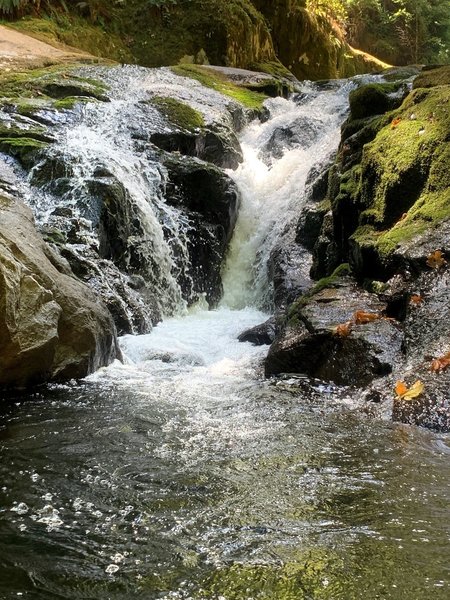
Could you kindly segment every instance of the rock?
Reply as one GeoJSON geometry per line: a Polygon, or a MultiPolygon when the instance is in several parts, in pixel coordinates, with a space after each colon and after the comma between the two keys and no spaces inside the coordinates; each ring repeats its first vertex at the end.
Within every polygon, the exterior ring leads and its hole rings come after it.
{"type": "Polygon", "coordinates": [[[118,349],[114,324],[107,310],[97,299],[91,290],[74,278],[59,272],[47,258],[45,244],[39,236],[34,226],[31,212],[19,199],[0,195],[0,388],[18,388],[49,381],[60,381],[83,377],[109,363],[121,353],[118,349]]]}
{"type": "Polygon", "coordinates": [[[419,397],[412,400],[394,399],[393,418],[406,423],[424,426],[439,431],[450,431],[450,399],[448,391],[450,387],[450,369],[446,369],[441,372],[432,372],[431,367],[432,361],[446,355],[450,350],[450,273],[448,269],[430,270],[409,283],[408,299],[414,294],[419,296],[420,302],[408,302],[406,306],[406,316],[404,324],[405,337],[404,348],[406,355],[406,368],[397,373],[397,379],[406,381],[409,386],[419,379],[424,385],[424,391],[419,397]]]}
{"type": "Polygon", "coordinates": [[[194,159],[168,155],[163,158],[163,162],[168,172],[168,181],[166,185],[165,195],[167,203],[185,210],[191,225],[188,238],[188,249],[191,267],[189,275],[180,281],[185,298],[194,301],[201,295],[205,294],[208,302],[214,305],[222,296],[221,268],[225,253],[236,222],[239,203],[239,195],[235,184],[224,172],[210,164],[194,159]]]}
{"type": "Polygon", "coordinates": [[[283,127],[276,128],[260,152],[261,157],[267,165],[271,165],[274,159],[281,159],[285,153],[293,148],[309,148],[317,139],[320,132],[321,122],[310,117],[298,117],[291,123],[283,127]]]}
{"type": "Polygon", "coordinates": [[[163,131],[153,133],[150,137],[151,142],[159,148],[168,152],[175,152],[189,156],[196,157],[223,168],[227,168],[236,169],[243,160],[241,149],[235,133],[225,126],[220,126],[217,124],[208,128],[204,128],[195,132],[176,131],[172,132],[163,131]]]}
{"type": "Polygon", "coordinates": [[[285,372],[301,373],[338,384],[346,385],[365,386],[375,378],[387,375],[402,358],[401,354],[402,334],[398,327],[391,321],[384,318],[365,324],[354,324],[348,336],[336,336],[335,329],[338,325],[346,323],[352,319],[356,311],[364,311],[381,315],[386,306],[376,296],[359,289],[354,281],[348,277],[336,278],[332,287],[319,285],[305,298],[300,298],[290,309],[286,326],[280,333],[271,347],[265,363],[266,376],[276,375],[285,372]]]}
{"type": "Polygon", "coordinates": [[[239,342],[249,342],[256,346],[267,345],[272,344],[276,337],[279,326],[279,319],[274,316],[269,319],[265,322],[242,332],[238,337],[239,342]]]}
{"type": "Polygon", "coordinates": [[[391,83],[374,83],[362,86],[351,92],[349,96],[351,117],[353,119],[363,119],[375,115],[380,115],[399,106],[408,93],[408,86],[402,82],[393,82],[391,83]]]}
{"type": "Polygon", "coordinates": [[[309,275],[311,264],[311,254],[301,245],[296,242],[293,238],[293,232],[291,231],[279,239],[271,253],[268,262],[268,275],[273,287],[273,301],[276,308],[280,308],[285,307],[295,301],[297,297],[303,294],[311,288],[313,283],[309,275]]]}

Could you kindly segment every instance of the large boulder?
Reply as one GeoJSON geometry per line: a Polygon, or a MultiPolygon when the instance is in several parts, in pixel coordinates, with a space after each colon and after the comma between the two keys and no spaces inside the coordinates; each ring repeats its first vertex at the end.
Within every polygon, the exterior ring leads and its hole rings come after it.
{"type": "Polygon", "coordinates": [[[226,173],[211,164],[192,158],[167,155],[162,159],[167,172],[167,179],[165,197],[167,203],[180,209],[186,214],[189,226],[186,242],[189,257],[190,271],[177,279],[187,300],[196,300],[198,296],[204,294],[208,302],[213,305],[219,301],[222,295],[221,267],[237,218],[239,203],[239,193],[235,184],[226,173]]]}
{"type": "Polygon", "coordinates": [[[306,296],[301,298],[291,306],[285,326],[278,335],[268,354],[265,365],[266,377],[283,373],[300,373],[345,385],[365,386],[375,378],[391,373],[395,365],[402,360],[401,347],[403,336],[396,323],[384,317],[385,304],[374,295],[361,290],[351,278],[335,276],[321,283],[306,296]],[[360,312],[360,319],[356,316],[360,312]],[[373,315],[373,321],[369,315],[373,315]]]}
{"type": "Polygon", "coordinates": [[[92,291],[67,273],[67,268],[45,243],[36,231],[31,211],[17,198],[3,191],[0,195],[0,388],[16,388],[49,381],[59,381],[83,377],[109,363],[120,354],[117,345],[115,326],[107,310],[96,298],[92,291]]]}

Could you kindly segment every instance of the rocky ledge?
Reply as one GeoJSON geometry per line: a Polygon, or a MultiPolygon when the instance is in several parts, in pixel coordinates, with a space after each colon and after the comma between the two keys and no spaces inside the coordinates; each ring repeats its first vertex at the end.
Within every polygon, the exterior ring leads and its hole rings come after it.
{"type": "Polygon", "coordinates": [[[441,67],[417,73],[410,69],[386,75],[391,82],[362,86],[350,95],[351,114],[342,129],[342,141],[335,161],[311,189],[308,202],[299,219],[296,240],[298,248],[311,249],[313,257],[312,275],[317,281],[313,288],[299,296],[286,310],[283,323],[270,349],[265,366],[268,377],[282,373],[301,373],[359,389],[356,395],[387,407],[395,420],[450,432],[450,190],[448,176],[450,168],[450,67],[441,67]],[[415,76],[412,87],[408,79],[415,76]]]}

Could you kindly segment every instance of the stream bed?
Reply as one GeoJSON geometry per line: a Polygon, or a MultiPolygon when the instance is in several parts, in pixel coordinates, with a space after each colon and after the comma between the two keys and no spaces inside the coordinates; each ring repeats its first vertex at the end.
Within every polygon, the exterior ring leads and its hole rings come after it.
{"type": "Polygon", "coordinates": [[[245,327],[260,322],[263,315],[252,309],[234,311],[223,308],[216,311],[197,310],[181,318],[168,319],[147,336],[122,338],[127,364],[115,363],[80,384],[53,387],[27,398],[15,397],[0,416],[0,599],[23,597],[43,600],[159,598],[249,600],[253,598],[284,599],[447,599],[450,592],[449,553],[450,437],[365,416],[351,398],[351,391],[301,379],[263,381],[260,362],[267,348],[238,343],[235,336],[245,327]]]}

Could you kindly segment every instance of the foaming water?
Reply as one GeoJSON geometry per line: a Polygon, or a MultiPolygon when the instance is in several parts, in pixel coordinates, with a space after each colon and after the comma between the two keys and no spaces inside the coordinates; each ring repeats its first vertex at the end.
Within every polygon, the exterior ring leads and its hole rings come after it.
{"type": "Polygon", "coordinates": [[[293,224],[298,217],[305,199],[305,184],[312,168],[322,165],[337,148],[340,137],[340,127],[345,117],[348,103],[348,95],[353,84],[345,82],[326,92],[318,93],[316,89],[307,85],[297,101],[278,98],[267,102],[271,117],[265,124],[253,123],[243,133],[241,141],[245,160],[236,173],[230,173],[237,183],[242,195],[242,204],[236,228],[223,274],[224,290],[222,305],[240,309],[246,306],[256,306],[270,310],[272,302],[272,291],[268,273],[268,264],[271,252],[279,239],[293,224]]]}

